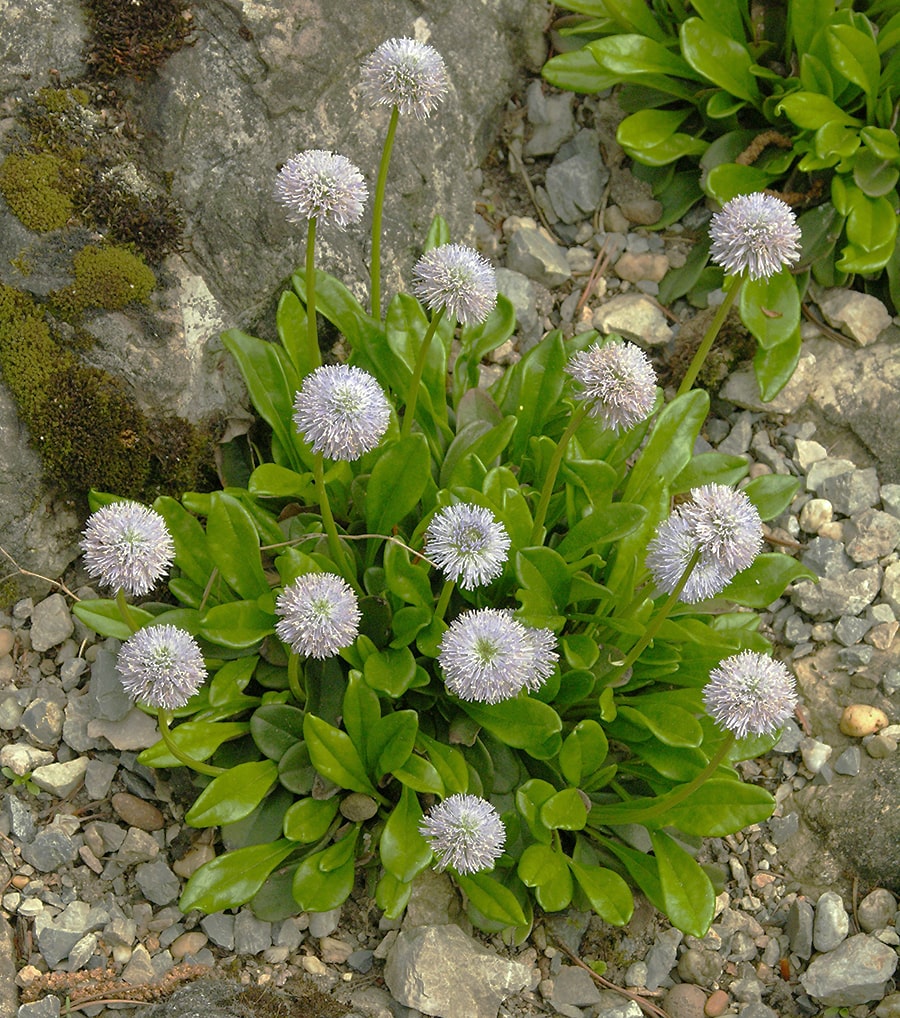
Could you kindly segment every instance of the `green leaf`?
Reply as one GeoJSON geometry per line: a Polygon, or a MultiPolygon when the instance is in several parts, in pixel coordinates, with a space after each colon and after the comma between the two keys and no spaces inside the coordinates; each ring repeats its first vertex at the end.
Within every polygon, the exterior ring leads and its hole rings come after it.
{"type": "Polygon", "coordinates": [[[263,498],[294,498],[309,502],[314,502],[313,494],[314,488],[313,474],[309,472],[300,473],[274,463],[263,463],[254,470],[249,479],[248,488],[251,494],[263,498]]]}
{"type": "Polygon", "coordinates": [[[371,533],[389,533],[393,526],[400,523],[415,507],[431,480],[428,442],[422,433],[417,432],[398,439],[384,447],[372,472],[366,491],[366,525],[371,533]]]}
{"type": "Polygon", "coordinates": [[[304,711],[288,704],[264,704],[255,711],[250,720],[250,731],[256,746],[266,757],[277,762],[293,746],[303,739],[304,711]]]}
{"type": "Polygon", "coordinates": [[[556,793],[556,789],[548,782],[541,779],[531,778],[520,785],[516,792],[515,798],[518,811],[524,817],[533,836],[541,843],[549,844],[553,835],[541,818],[541,807],[556,793]]]}
{"type": "Polygon", "coordinates": [[[514,333],[516,325],[516,316],[514,307],[510,300],[500,293],[494,308],[486,320],[478,325],[463,327],[460,337],[461,351],[454,364],[452,376],[454,406],[458,406],[464,392],[478,386],[480,364],[488,354],[501,345],[514,333]]]}
{"type": "MultiPolygon", "coordinates": [[[[194,760],[204,761],[211,757],[223,743],[244,736],[250,729],[250,724],[243,722],[196,722],[184,722],[171,730],[170,736],[175,745],[194,760]]],[[[161,740],[138,755],[138,763],[155,768],[183,766],[182,762],[171,753],[164,741],[161,740]]]]}
{"type": "Polygon", "coordinates": [[[750,566],[738,574],[725,589],[720,596],[743,606],[758,609],[763,609],[781,596],[789,583],[801,578],[818,579],[816,574],[796,560],[786,555],[775,553],[765,553],[758,556],[750,566]]]}
{"type": "Polygon", "coordinates": [[[276,312],[276,325],[279,337],[297,373],[298,377],[302,379],[321,364],[321,355],[317,344],[315,349],[311,349],[307,324],[306,309],[292,290],[282,292],[276,312]]]}
{"type": "Polygon", "coordinates": [[[647,515],[646,509],[640,505],[619,502],[610,505],[602,510],[595,510],[577,522],[567,533],[555,550],[570,563],[580,559],[588,549],[620,539],[637,530],[647,515]]]}
{"type": "Polygon", "coordinates": [[[787,5],[788,23],[788,36],[793,39],[795,49],[799,55],[805,55],[809,49],[814,36],[833,13],[835,8],[833,0],[791,0],[787,5]]]}
{"type": "Polygon", "coordinates": [[[598,93],[614,86],[619,80],[618,75],[602,70],[589,49],[578,49],[552,57],[544,65],[541,72],[544,79],[557,88],[589,94],[598,93]]]}
{"type": "Polygon", "coordinates": [[[417,792],[443,796],[447,793],[440,775],[436,769],[430,762],[419,756],[412,754],[403,765],[392,769],[393,776],[404,785],[417,792]]]}
{"type": "Polygon", "coordinates": [[[802,128],[816,130],[822,125],[830,121],[857,126],[861,126],[861,122],[856,118],[846,113],[830,99],[823,95],[805,91],[799,91],[788,94],[780,101],[776,108],[778,114],[784,113],[793,123],[802,128]]]}
{"type": "Polygon", "coordinates": [[[416,661],[411,651],[406,647],[395,649],[388,647],[369,656],[365,662],[363,671],[366,683],[373,689],[395,698],[399,697],[413,685],[416,677],[416,661]]]}
{"type": "Polygon", "coordinates": [[[179,906],[184,913],[196,908],[208,914],[238,907],[251,899],[259,890],[271,872],[295,850],[295,844],[286,840],[280,840],[272,843],[255,845],[229,852],[214,859],[200,868],[191,876],[179,901],[179,906]]]}
{"type": "Polygon", "coordinates": [[[578,723],[564,741],[559,756],[559,765],[563,775],[571,785],[577,787],[581,785],[583,779],[595,773],[604,763],[608,754],[608,741],[602,727],[593,719],[585,719],[578,723]]]}
{"type": "Polygon", "coordinates": [[[747,166],[730,162],[724,162],[710,168],[703,181],[704,191],[722,205],[739,195],[746,194],[765,189],[769,185],[776,175],[759,166],[747,166]]]}
{"type": "Polygon", "coordinates": [[[274,633],[275,616],[260,609],[256,601],[235,601],[210,608],[204,615],[199,630],[199,635],[217,645],[230,650],[244,650],[255,648],[265,637],[274,633]]]}
{"type": "Polygon", "coordinates": [[[674,704],[651,700],[647,697],[635,697],[629,703],[619,703],[618,710],[620,718],[647,730],[666,745],[680,747],[697,747],[702,743],[703,737],[702,727],[697,719],[685,709],[674,704]]]}
{"type": "Polygon", "coordinates": [[[631,918],[634,908],[634,903],[631,891],[620,875],[605,867],[585,866],[570,859],[568,865],[576,881],[588,899],[592,908],[605,922],[619,926],[625,925],[631,918]]]}
{"type": "Polygon", "coordinates": [[[734,485],[745,477],[749,468],[747,461],[742,457],[713,452],[696,454],[675,479],[671,489],[672,494],[680,494],[709,483],[717,483],[727,485],[734,485]]]}
{"type": "Polygon", "coordinates": [[[442,782],[448,794],[468,792],[469,774],[465,758],[461,752],[454,747],[444,745],[420,732],[419,736],[428,754],[429,759],[440,776],[442,782]]]}
{"type": "MultiPolygon", "coordinates": [[[[76,602],[71,610],[78,619],[95,632],[104,637],[111,637],[125,642],[133,633],[131,627],[123,621],[116,601],[108,599],[95,599],[76,602]]],[[[153,620],[153,615],[136,606],[130,605],[130,612],[136,623],[142,627],[153,620]]]]}
{"type": "Polygon", "coordinates": [[[177,501],[167,496],[160,496],[153,502],[153,508],[162,515],[175,545],[176,553],[176,564],[185,576],[201,587],[205,587],[214,568],[214,563],[208,552],[206,535],[198,520],[177,501]]]}
{"type": "Polygon", "coordinates": [[[900,177],[900,169],[895,165],[891,165],[884,159],[868,149],[863,149],[854,160],[853,169],[853,179],[857,186],[868,196],[872,198],[877,198],[890,195],[900,177]]]}
{"type": "Polygon", "coordinates": [[[670,50],[653,39],[631,34],[624,34],[601,39],[588,43],[587,48],[591,51],[601,70],[618,76],[619,80],[637,80],[665,90],[680,96],[692,95],[685,84],[672,79],[686,79],[693,82],[704,80],[703,76],[694,71],[691,66],[670,50]]]}
{"type": "Polygon", "coordinates": [[[381,718],[381,710],[378,696],[364,680],[360,672],[352,669],[349,676],[342,706],[343,722],[344,728],[362,757],[368,761],[370,735],[381,718]]]}
{"type": "Polygon", "coordinates": [[[525,849],[520,858],[517,868],[517,875],[522,882],[528,886],[536,889],[536,897],[540,906],[547,911],[560,911],[570,904],[573,890],[572,879],[565,855],[554,850],[549,845],[533,844],[525,849]]]}
{"type": "Polygon", "coordinates": [[[799,325],[784,341],[768,349],[760,345],[754,357],[754,371],[762,400],[766,402],[774,399],[790,380],[799,361],[802,341],[799,325]]]}
{"type": "Polygon", "coordinates": [[[418,731],[418,716],[416,711],[408,709],[394,712],[383,717],[376,722],[367,736],[367,756],[378,781],[386,774],[393,772],[409,763],[418,731]]]}
{"type": "Polygon", "coordinates": [[[427,867],[432,857],[432,850],[419,831],[419,826],[424,816],[415,793],[404,785],[399,800],[387,820],[379,842],[379,855],[385,870],[401,882],[408,883],[420,872],[427,867]]]}
{"type": "Polygon", "coordinates": [[[649,109],[632,114],[621,121],[616,133],[617,141],[628,155],[649,166],[661,166],[670,164],[685,156],[700,155],[707,149],[708,143],[693,135],[678,132],[677,128],[688,115],[688,111],[653,110],[649,109]]]}
{"type": "Polygon", "coordinates": [[[307,714],[304,719],[304,736],[313,766],[322,776],[343,788],[377,796],[354,744],[346,733],[334,727],[315,715],[307,714]]]}
{"type": "Polygon", "coordinates": [[[540,811],[540,819],[544,826],[551,830],[582,830],[587,820],[587,808],[583,797],[576,788],[568,788],[553,794],[542,805],[540,811]]]}
{"type": "Polygon", "coordinates": [[[878,92],[881,62],[875,40],[871,35],[860,31],[848,24],[830,24],[825,27],[824,32],[832,65],[848,80],[860,87],[872,101],[878,92]]]}
{"type": "Polygon", "coordinates": [[[521,906],[513,893],[487,872],[480,872],[468,875],[456,874],[457,882],[468,898],[485,917],[508,926],[519,926],[525,923],[526,919],[521,906]]]}
{"type": "Polygon", "coordinates": [[[664,818],[666,825],[670,824],[687,834],[705,837],[722,837],[768,819],[774,810],[775,801],[768,791],[753,785],[731,780],[711,778],[680,804],[665,811],[664,818]]]}
{"type": "Polygon", "coordinates": [[[434,604],[427,568],[424,564],[411,565],[407,549],[393,542],[388,542],[384,548],[384,564],[386,585],[389,591],[408,603],[428,610],[432,613],[434,604]]]}
{"type": "Polygon", "coordinates": [[[700,18],[688,18],[680,27],[681,51],[687,61],[696,72],[733,95],[759,106],[762,98],[756,79],[751,70],[753,61],[745,45],[720,31],[700,18]]]}
{"type": "Polygon", "coordinates": [[[261,565],[258,533],[250,515],[237,499],[220,491],[211,493],[210,511],[207,522],[207,535],[209,552],[222,577],[244,600],[251,600],[268,593],[270,589],[261,565]]]}
{"type": "Polygon", "coordinates": [[[796,478],[786,475],[770,474],[754,478],[742,490],[756,507],[760,515],[761,520],[766,521],[773,519],[782,513],[791,503],[800,486],[800,481],[796,478]]]}
{"type": "Polygon", "coordinates": [[[602,4],[598,4],[598,13],[607,16],[626,33],[635,32],[661,43],[669,42],[668,35],[657,17],[643,0],[603,0],[602,4]]]}
{"type": "Polygon", "coordinates": [[[390,873],[384,872],[376,884],[375,897],[376,904],[388,919],[398,919],[402,914],[411,896],[412,884],[399,881],[390,873]]]}
{"type": "Polygon", "coordinates": [[[799,327],[801,315],[800,300],[796,280],[786,268],[768,278],[747,279],[742,286],[740,296],[740,311],[742,320],[763,348],[769,349],[788,340],[799,327]]]}
{"type": "Polygon", "coordinates": [[[277,765],[269,760],[241,763],[217,776],[206,786],[185,816],[185,821],[193,827],[208,827],[231,823],[241,819],[253,811],[265,797],[277,778],[277,765]]]}
{"type": "Polygon", "coordinates": [[[346,900],[353,888],[355,873],[353,852],[358,831],[354,830],[338,843],[303,860],[295,872],[292,887],[292,894],[300,909],[309,912],[326,912],[338,907],[346,900]],[[336,856],[344,860],[337,865],[332,865],[336,856]]]}
{"type": "Polygon", "coordinates": [[[327,800],[305,798],[292,804],[285,813],[283,826],[285,838],[302,843],[314,843],[324,837],[338,812],[339,800],[335,797],[327,800]]]}
{"type": "Polygon", "coordinates": [[[651,831],[650,835],[659,870],[659,876],[666,914],[675,927],[690,935],[701,938],[705,936],[713,919],[715,908],[715,893],[709,878],[697,862],[688,855],[672,838],[660,831],[651,831]]]}
{"type": "Polygon", "coordinates": [[[545,759],[555,754],[561,745],[561,722],[558,714],[549,706],[531,698],[521,696],[495,704],[484,704],[463,701],[459,704],[465,712],[507,746],[523,749],[539,759],[545,759]]]}

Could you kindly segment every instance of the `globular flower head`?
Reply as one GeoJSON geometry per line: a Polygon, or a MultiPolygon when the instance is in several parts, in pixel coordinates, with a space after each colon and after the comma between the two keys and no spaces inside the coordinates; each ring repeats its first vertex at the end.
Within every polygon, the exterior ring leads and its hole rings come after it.
{"type": "Polygon", "coordinates": [[[516,696],[524,687],[533,692],[552,674],[558,656],[555,650],[555,637],[551,631],[526,627],[507,610],[487,608],[465,612],[457,618],[443,636],[439,650],[439,661],[444,673],[446,686],[450,692],[464,700],[488,703],[498,703],[516,696]]]}
{"type": "Polygon", "coordinates": [[[488,261],[472,248],[458,244],[445,244],[427,251],[414,266],[413,292],[433,312],[443,307],[463,325],[478,324],[484,322],[495,306],[498,292],[494,270],[488,261]]]}
{"type": "Polygon", "coordinates": [[[720,212],[713,216],[710,227],[711,246],[710,257],[729,274],[736,275],[746,272],[750,279],[768,278],[799,259],[801,234],[795,215],[787,204],[774,196],[759,192],[747,195],[739,195],[726,203],[720,212]]]}
{"type": "Polygon", "coordinates": [[[390,405],[378,382],[368,373],[357,367],[344,365],[329,365],[318,368],[305,377],[301,389],[295,396],[293,420],[298,430],[314,451],[334,460],[353,461],[376,447],[387,429],[390,419],[390,405]]]}
{"type": "Polygon", "coordinates": [[[120,501],[102,507],[90,516],[83,534],[82,546],[85,566],[90,575],[99,577],[102,584],[136,595],[143,595],[150,591],[168,571],[175,557],[175,547],[162,515],[136,502],[120,501]]]}
{"type": "Polygon", "coordinates": [[[409,38],[392,38],[381,44],[363,63],[361,85],[364,96],[370,105],[396,106],[402,114],[413,114],[419,119],[425,119],[447,94],[449,82],[445,64],[439,53],[432,47],[409,38]]]}
{"type": "Polygon", "coordinates": [[[496,521],[489,509],[481,506],[462,503],[444,508],[435,513],[425,533],[425,549],[447,578],[458,582],[464,590],[488,583],[501,574],[510,546],[510,539],[503,525],[496,521]]]}
{"type": "Polygon", "coordinates": [[[309,573],[301,576],[283,590],[276,600],[276,614],[280,618],[275,628],[276,635],[297,654],[318,659],[324,659],[335,655],[342,649],[352,644],[358,633],[361,615],[356,594],[341,577],[330,573],[309,573]]]}
{"type": "MultiPolygon", "coordinates": [[[[672,593],[698,547],[696,535],[692,526],[677,510],[660,524],[655,535],[648,544],[646,564],[659,588],[666,593],[672,593]]],[[[734,574],[713,558],[705,555],[701,554],[694,566],[678,598],[684,603],[695,603],[715,596],[725,589],[734,574]]]]}
{"type": "Polygon", "coordinates": [[[681,507],[682,516],[693,526],[696,539],[706,555],[736,573],[748,567],[760,552],[763,541],[762,523],[757,509],[744,492],[721,484],[712,483],[693,489],[690,500],[681,507]]]}
{"type": "Polygon", "coordinates": [[[748,735],[772,735],[791,717],[798,701],[795,680],[784,664],[765,655],[750,651],[744,651],[723,660],[711,673],[703,695],[704,704],[711,717],[722,727],[742,738],[748,735]]]}
{"type": "Polygon", "coordinates": [[[315,218],[318,223],[333,225],[342,228],[357,222],[361,218],[368,191],[360,170],[344,156],[324,150],[307,150],[290,157],[279,171],[274,190],[275,199],[285,207],[288,222],[299,223],[315,218]]]}
{"type": "Polygon", "coordinates": [[[117,660],[117,669],[126,693],[135,700],[153,707],[173,710],[184,706],[205,681],[207,673],[200,648],[189,632],[171,625],[151,625],[139,630],[121,646],[117,660]]]}
{"type": "Polygon", "coordinates": [[[565,369],[583,388],[583,398],[590,403],[589,415],[600,420],[604,426],[616,432],[626,430],[649,417],[656,400],[656,375],[645,353],[634,344],[618,340],[611,340],[603,345],[593,344],[588,350],[575,353],[565,369]]]}
{"type": "Polygon", "coordinates": [[[419,826],[419,831],[429,844],[437,860],[437,869],[442,870],[451,867],[458,873],[463,875],[491,869],[505,847],[506,833],[503,823],[495,808],[486,800],[476,795],[453,794],[432,808],[419,826]]]}

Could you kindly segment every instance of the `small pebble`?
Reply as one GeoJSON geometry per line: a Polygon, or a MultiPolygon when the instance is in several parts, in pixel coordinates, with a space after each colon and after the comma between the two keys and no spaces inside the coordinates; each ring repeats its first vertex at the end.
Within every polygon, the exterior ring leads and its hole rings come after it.
{"type": "Polygon", "coordinates": [[[129,793],[121,792],[113,795],[110,803],[115,813],[131,827],[135,827],[148,832],[160,830],[165,826],[165,820],[163,814],[153,805],[129,793]]]}
{"type": "Polygon", "coordinates": [[[844,708],[839,723],[840,731],[847,736],[859,738],[876,733],[888,725],[889,720],[885,712],[876,707],[866,704],[853,704],[844,708]]]}
{"type": "Polygon", "coordinates": [[[706,1001],[706,994],[700,987],[689,983],[682,983],[674,986],[668,991],[664,999],[664,1007],[671,1018],[703,1018],[706,1001]]]}
{"type": "Polygon", "coordinates": [[[860,926],[864,932],[871,932],[888,926],[893,919],[897,908],[897,900],[892,892],[884,888],[875,888],[858,903],[857,914],[860,926]]]}
{"type": "Polygon", "coordinates": [[[709,1018],[718,1018],[726,1012],[730,1004],[730,999],[728,993],[722,989],[718,989],[711,994],[706,1003],[704,1010],[705,1015],[709,1018]]]}
{"type": "Polygon", "coordinates": [[[895,739],[879,734],[865,738],[863,744],[868,755],[874,759],[885,759],[897,752],[898,744],[895,739]]]}

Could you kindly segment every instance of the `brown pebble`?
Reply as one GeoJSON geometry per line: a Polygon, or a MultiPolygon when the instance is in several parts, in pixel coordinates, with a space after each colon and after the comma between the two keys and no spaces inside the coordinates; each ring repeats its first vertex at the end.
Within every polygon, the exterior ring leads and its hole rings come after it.
{"type": "Polygon", "coordinates": [[[694,984],[688,983],[682,983],[671,987],[664,998],[664,1008],[671,1018],[704,1018],[704,1010],[706,1002],[706,995],[702,988],[694,984]]]}
{"type": "Polygon", "coordinates": [[[112,806],[117,815],[131,827],[136,827],[146,832],[150,832],[162,829],[165,823],[163,814],[153,805],[131,794],[122,792],[113,795],[111,801],[112,806]]]}
{"type": "Polygon", "coordinates": [[[186,879],[193,875],[201,866],[215,858],[215,850],[210,844],[200,843],[191,848],[179,859],[172,864],[173,871],[179,876],[186,879]]]}
{"type": "Polygon", "coordinates": [[[182,934],[173,941],[169,949],[173,959],[177,962],[190,955],[195,955],[206,946],[208,939],[206,935],[200,931],[193,931],[182,934]]]}
{"type": "Polygon", "coordinates": [[[717,1018],[725,1013],[730,1004],[730,998],[726,991],[719,989],[712,993],[706,1003],[704,1011],[707,1018],[717,1018]]]}

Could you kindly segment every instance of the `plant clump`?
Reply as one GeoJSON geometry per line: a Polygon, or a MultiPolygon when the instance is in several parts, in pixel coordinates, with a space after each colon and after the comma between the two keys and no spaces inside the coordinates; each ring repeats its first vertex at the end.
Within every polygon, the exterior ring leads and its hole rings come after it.
{"type": "Polygon", "coordinates": [[[12,211],[27,228],[39,232],[46,232],[64,227],[72,216],[74,207],[72,199],[66,190],[63,180],[63,162],[57,155],[46,153],[13,153],[7,156],[0,168],[0,190],[12,211]]]}
{"type": "Polygon", "coordinates": [[[73,260],[75,282],[53,295],[54,302],[65,315],[77,315],[90,308],[102,308],[108,310],[119,310],[131,303],[145,301],[156,285],[155,275],[140,256],[123,247],[113,245],[103,246],[88,245],[76,254],[73,260]]]}
{"type": "Polygon", "coordinates": [[[106,78],[125,75],[141,80],[172,55],[184,46],[192,30],[192,17],[184,0],[155,0],[151,3],[136,3],[132,0],[84,0],[83,5],[91,32],[86,61],[96,76],[106,78]]]}

